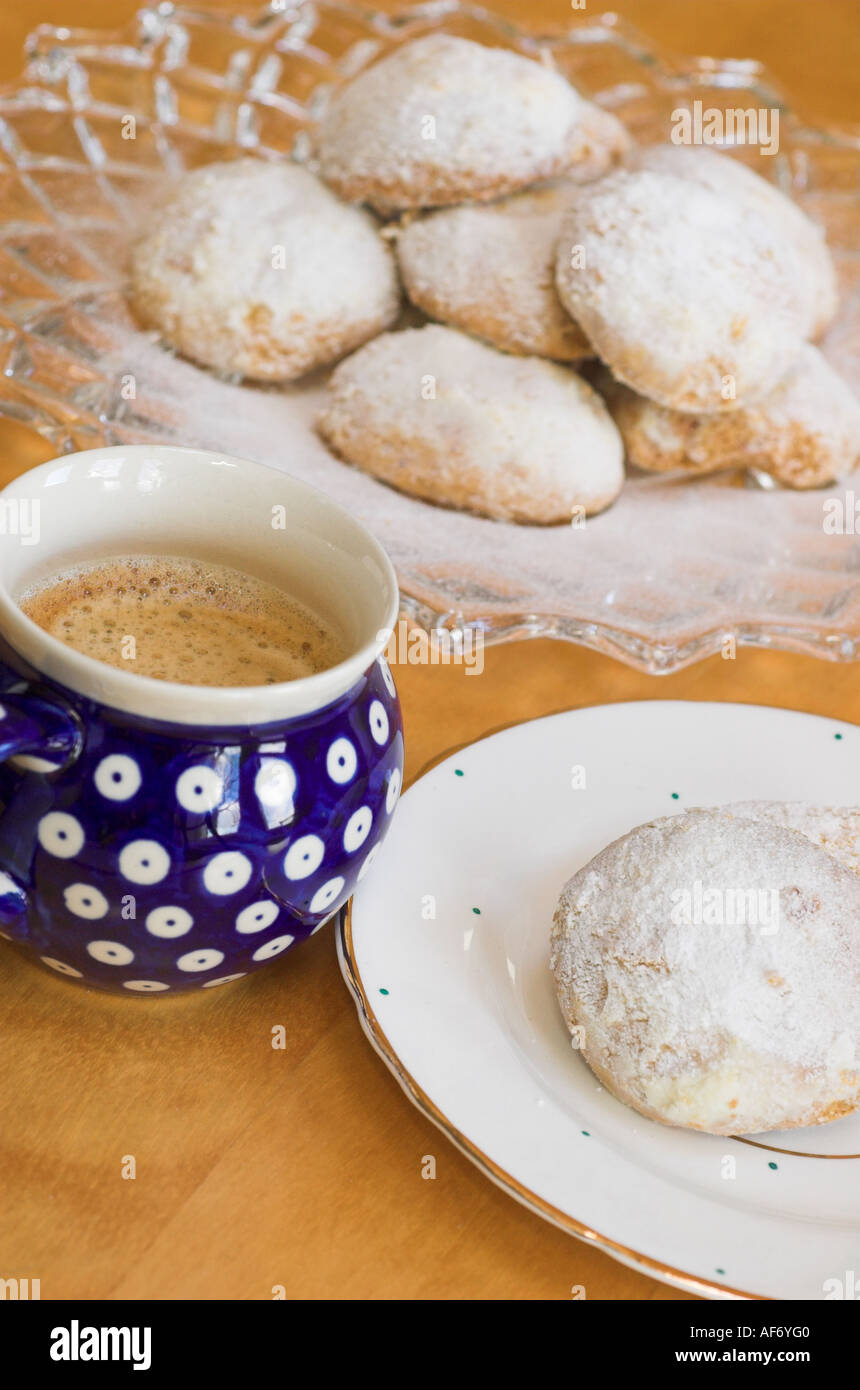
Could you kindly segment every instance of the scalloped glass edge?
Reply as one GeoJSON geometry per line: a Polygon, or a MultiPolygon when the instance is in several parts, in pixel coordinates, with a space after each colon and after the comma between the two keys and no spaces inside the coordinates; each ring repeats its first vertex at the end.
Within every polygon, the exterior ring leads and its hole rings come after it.
{"type": "MultiPolygon", "coordinates": [[[[666,675],[726,650],[726,644],[788,652],[838,662],[860,661],[860,630],[840,631],[783,622],[735,622],[701,632],[674,646],[619,627],[550,613],[479,613],[435,604],[408,591],[401,579],[401,614],[425,631],[476,632],[487,646],[538,637],[564,640],[611,657],[640,672],[653,675],[666,675]]],[[[575,29],[545,32],[526,29],[486,8],[453,0],[429,0],[388,12],[328,0],[323,9],[389,37],[398,35],[406,26],[458,17],[482,24],[522,50],[556,50],[564,46],[611,42],[628,56],[655,72],[667,88],[702,83],[741,90],[780,111],[780,121],[789,122],[795,141],[860,152],[860,136],[836,125],[810,126],[798,120],[766,66],[755,59],[716,59],[703,55],[681,55],[659,47],[622,16],[609,12],[590,18],[575,29]]],[[[93,30],[41,24],[25,40],[23,81],[2,87],[3,99],[30,106],[33,92],[23,85],[29,74],[51,82],[67,74],[75,46],[111,47],[139,40],[142,32],[163,33],[169,21],[189,16],[232,29],[239,36],[257,35],[291,15],[299,25],[302,9],[313,15],[317,7],[302,0],[291,6],[277,0],[259,7],[247,5],[237,12],[167,2],[141,8],[125,26],[116,30],[93,30]]],[[[57,445],[60,454],[79,449],[69,426],[46,408],[6,400],[0,393],[0,415],[25,425],[57,445]]],[[[106,420],[92,448],[105,443],[158,442],[157,436],[116,426],[106,420]]],[[[748,485],[772,489],[774,480],[752,468],[746,474],[748,485]]],[[[341,57],[340,66],[346,72],[348,59],[341,57]]]]}

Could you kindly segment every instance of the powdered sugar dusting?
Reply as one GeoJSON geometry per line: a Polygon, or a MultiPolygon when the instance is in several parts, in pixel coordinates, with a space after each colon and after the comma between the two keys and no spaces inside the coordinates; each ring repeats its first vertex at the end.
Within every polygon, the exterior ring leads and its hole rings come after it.
{"type": "Polygon", "coordinates": [[[655,472],[682,468],[697,473],[743,463],[756,466],[794,487],[816,487],[854,469],[860,461],[860,403],[818,350],[806,343],[797,360],[771,393],[729,413],[697,415],[673,411],[648,400],[615,383],[606,383],[609,406],[624,438],[629,462],[655,472]]]}
{"type": "Polygon", "coordinates": [[[298,164],[245,159],[208,165],[187,175],[169,189],[133,254],[132,291],[136,310],[144,323],[159,328],[172,344],[204,364],[265,380],[292,380],[320,363],[330,362],[389,325],[397,316],[400,294],[392,255],[368,212],[341,203],[323,183],[298,164]]]}
{"type": "Polygon", "coordinates": [[[792,289],[804,300],[809,336],[816,337],[830,325],[836,312],[838,302],[835,269],[822,229],[794,202],[772,183],[736,159],[707,147],[662,144],[643,147],[629,152],[625,161],[626,167],[666,173],[693,180],[736,203],[755,209],[771,221],[780,238],[792,241],[802,261],[803,273],[792,289]]]}
{"type": "Polygon", "coordinates": [[[860,879],[801,832],[770,819],[744,819],[725,808],[695,811],[642,825],[606,848],[568,882],[560,898],[553,929],[553,968],[567,1025],[585,1028],[585,1059],[622,1099],[663,1121],[721,1133],[746,1132],[823,1122],[860,1103],[860,879]],[[726,909],[728,889],[779,902],[774,919],[735,921],[726,909]],[[697,909],[696,885],[712,894],[710,917],[697,909]]]}
{"type": "Polygon", "coordinates": [[[449,35],[435,33],[408,43],[365,71],[334,95],[315,138],[322,176],[346,198],[367,201],[383,212],[493,198],[559,172],[583,160],[594,173],[603,150],[603,168],[628,143],[622,127],[606,112],[598,113],[559,73],[509,50],[489,47],[449,35]]]}
{"type": "Polygon", "coordinates": [[[313,432],[313,421],[326,398],[321,377],[287,389],[233,385],[176,357],[127,322],[102,325],[94,345],[106,374],[116,379],[116,400],[107,409],[131,437],[151,437],[160,426],[165,440],[246,456],[281,469],[325,490],[363,519],[391,553],[405,593],[459,620],[476,612],[489,621],[509,622],[511,614],[541,614],[595,642],[602,626],[671,648],[709,631],[734,630],[739,622],[767,625],[780,621],[807,630],[816,625],[829,632],[843,624],[860,624],[860,584],[856,572],[854,535],[827,535],[822,529],[824,503],[845,498],[845,488],[809,494],[769,494],[731,486],[726,478],[684,481],[656,476],[630,477],[614,507],[581,527],[559,526],[550,529],[500,523],[432,506],[398,492],[336,459],[313,432]],[[120,381],[129,373],[136,379],[137,401],[129,402],[120,396],[120,381]]]}
{"type": "Polygon", "coordinates": [[[801,802],[746,801],[728,804],[721,810],[737,818],[755,820],[796,830],[860,877],[860,808],[843,808],[823,807],[801,802]]]}
{"type": "Polygon", "coordinates": [[[318,419],[322,435],[341,456],[412,495],[496,518],[548,523],[572,519],[575,508],[590,514],[606,507],[619,492],[624,477],[621,438],[599,395],[575,373],[541,358],[505,355],[456,330],[430,324],[424,328],[382,335],[335,368],[329,383],[329,398],[318,419]]]}
{"type": "Polygon", "coordinates": [[[808,329],[808,294],[797,290],[809,273],[795,242],[783,235],[773,219],[752,206],[740,206],[697,181],[647,169],[619,170],[582,189],[566,214],[558,251],[557,282],[561,298],[616,376],[641,394],[672,408],[698,412],[731,409],[770,390],[795,360],[808,329]]]}
{"type": "Polygon", "coordinates": [[[437,212],[406,227],[397,238],[398,259],[409,298],[431,316],[487,339],[503,350],[541,355],[566,361],[592,356],[590,342],[559,301],[555,283],[556,248],[564,212],[580,186],[569,180],[559,180],[549,186],[482,206],[465,206],[437,212]]]}

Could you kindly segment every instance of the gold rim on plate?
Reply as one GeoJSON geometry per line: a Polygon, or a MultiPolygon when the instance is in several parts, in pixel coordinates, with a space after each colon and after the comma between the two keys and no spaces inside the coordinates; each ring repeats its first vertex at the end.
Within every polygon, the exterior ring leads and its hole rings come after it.
{"type": "MultiPolygon", "coordinates": [[[[573,1236],[601,1250],[640,1273],[650,1275],[684,1291],[703,1297],[743,1300],[768,1301],[767,1297],[741,1290],[670,1266],[602,1234],[543,1199],[500,1166],[457,1128],[404,1067],[376,1017],[358,967],[353,944],[352,897],[339,914],[337,939],[343,975],[352,993],[362,1028],[377,1053],[385,1063],[409,1098],[448,1138],[467,1157],[496,1185],[531,1211],[573,1236]]],[[[477,739],[465,741],[447,749],[427,762],[410,782],[409,791],[432,769],[459,751],[496,734],[532,721],[516,720],[491,729],[477,739]]]]}
{"type": "Polygon", "coordinates": [[[598,1232],[583,1222],[554,1206],[522,1184],[480,1149],[451,1122],[402,1064],[373,1011],[355,959],[352,934],[352,898],[341,911],[338,940],[343,973],[352,992],[362,1027],[372,1045],[414,1104],[495,1184],[534,1213],[570,1234],[599,1249],[639,1272],[662,1280],[684,1291],[703,1297],[717,1296],[726,1299],[767,1301],[766,1296],[746,1292],[718,1282],[705,1279],[661,1262],[598,1232]]]}

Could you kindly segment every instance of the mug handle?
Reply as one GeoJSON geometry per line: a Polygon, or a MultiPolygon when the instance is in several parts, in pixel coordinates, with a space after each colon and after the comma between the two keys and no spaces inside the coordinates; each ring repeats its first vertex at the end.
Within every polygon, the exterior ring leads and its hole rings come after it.
{"type": "MultiPolygon", "coordinates": [[[[69,765],[79,753],[83,740],[79,726],[71,712],[44,698],[33,694],[0,694],[0,763],[23,754],[38,760],[36,771],[58,771],[69,765]]],[[[9,929],[21,928],[26,920],[27,902],[25,889],[8,870],[0,869],[0,928],[9,929]]]]}
{"type": "Polygon", "coordinates": [[[71,712],[63,708],[59,704],[34,694],[0,694],[0,762],[22,755],[28,755],[52,766],[40,770],[48,771],[61,770],[70,764],[80,751],[82,736],[77,722],[71,712]]]}

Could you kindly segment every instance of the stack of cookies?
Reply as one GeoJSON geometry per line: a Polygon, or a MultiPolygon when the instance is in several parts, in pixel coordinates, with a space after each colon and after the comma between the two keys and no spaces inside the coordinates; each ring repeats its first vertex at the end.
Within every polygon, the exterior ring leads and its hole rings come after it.
{"type": "Polygon", "coordinates": [[[259,381],[289,381],[351,353],[333,371],[318,431],[338,456],[415,497],[501,520],[548,525],[599,512],[618,497],[627,463],[652,471],[706,472],[741,464],[766,470],[787,486],[812,488],[851,471],[860,457],[860,405],[812,343],[831,323],[837,307],[836,277],[823,234],[788,197],[727,155],[673,144],[636,149],[618,120],[585,99],[555,70],[520,54],[437,33],[404,44],[335,92],[313,137],[318,176],[295,164],[244,160],[206,167],[188,177],[135,247],[131,293],[138,317],[195,361],[259,381]],[[400,286],[411,303],[412,326],[404,326],[400,286]]]}

